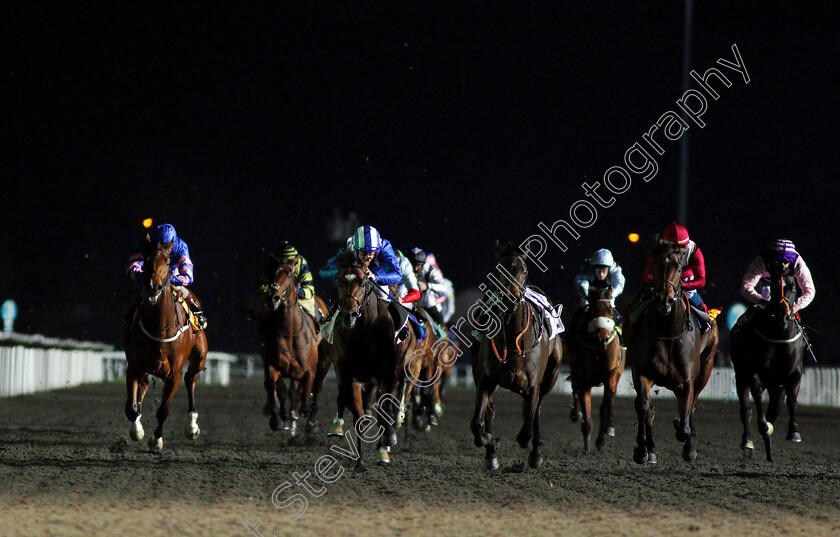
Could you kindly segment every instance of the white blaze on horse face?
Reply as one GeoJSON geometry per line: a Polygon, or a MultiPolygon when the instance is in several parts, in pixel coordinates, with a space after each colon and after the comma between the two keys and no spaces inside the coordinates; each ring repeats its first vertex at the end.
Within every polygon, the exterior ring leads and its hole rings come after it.
{"type": "Polygon", "coordinates": [[[591,320],[588,325],[588,330],[593,333],[600,329],[608,330],[606,331],[611,332],[615,329],[615,322],[613,319],[605,317],[598,317],[591,320]]]}
{"type": "Polygon", "coordinates": [[[352,282],[356,280],[357,279],[357,275],[353,274],[347,274],[346,276],[345,274],[345,278],[348,282],[352,282]]]}

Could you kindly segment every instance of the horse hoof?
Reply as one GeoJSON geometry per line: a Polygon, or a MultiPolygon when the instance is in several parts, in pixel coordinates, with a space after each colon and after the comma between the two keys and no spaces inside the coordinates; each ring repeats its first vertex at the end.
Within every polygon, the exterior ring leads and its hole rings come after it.
{"type": "Polygon", "coordinates": [[[649,455],[645,447],[638,447],[638,446],[634,448],[633,459],[637,464],[643,464],[648,461],[649,455]]]}
{"type": "Polygon", "coordinates": [[[397,415],[396,423],[395,427],[398,428],[402,427],[405,417],[405,412],[403,411],[399,411],[397,415]]]}
{"type": "Polygon", "coordinates": [[[185,435],[188,439],[193,440],[198,437],[200,433],[200,429],[197,423],[197,419],[198,415],[197,412],[190,412],[189,417],[190,421],[185,428],[185,435]]]}
{"type": "Polygon", "coordinates": [[[572,406],[570,413],[570,419],[573,423],[577,423],[582,417],[582,413],[578,411],[573,407],[572,406]]]}
{"type": "Polygon", "coordinates": [[[741,449],[748,450],[753,450],[755,449],[754,444],[751,440],[747,440],[743,442],[742,441],[741,449]]]}
{"type": "Polygon", "coordinates": [[[290,418],[292,421],[296,421],[300,418],[299,417],[296,411],[292,410],[290,413],[290,418]]]}
{"type": "Polygon", "coordinates": [[[151,450],[158,453],[162,451],[163,445],[163,438],[161,437],[155,438],[154,436],[149,439],[148,445],[151,450]]]}
{"type": "Polygon", "coordinates": [[[656,465],[658,461],[655,453],[649,453],[648,456],[648,461],[647,459],[648,464],[656,465]]]}
{"type": "Polygon", "coordinates": [[[484,468],[485,470],[493,472],[499,469],[500,465],[497,456],[493,455],[494,456],[484,458],[484,468]]]}
{"type": "Polygon", "coordinates": [[[530,468],[537,469],[541,467],[543,463],[543,458],[540,453],[530,452],[528,462],[530,468]]]}
{"type": "Polygon", "coordinates": [[[441,417],[443,413],[442,407],[442,403],[434,403],[433,415],[437,417],[441,417]]]}
{"type": "Polygon", "coordinates": [[[801,436],[799,432],[792,432],[794,433],[788,435],[788,440],[789,440],[795,443],[801,443],[802,441],[801,436]]]}
{"type": "Polygon", "coordinates": [[[519,446],[524,449],[528,447],[528,444],[531,438],[531,436],[523,431],[521,431],[516,435],[516,440],[519,446]]]}
{"type": "Polygon", "coordinates": [[[616,432],[614,427],[608,427],[606,431],[607,436],[611,437],[615,437],[616,432]]]}
{"type": "Polygon", "coordinates": [[[139,414],[134,422],[130,424],[129,431],[129,436],[131,440],[136,441],[141,440],[144,436],[144,430],[142,425],[140,421],[141,416],[139,414]]]}
{"type": "Polygon", "coordinates": [[[391,463],[389,454],[388,449],[384,447],[380,447],[378,450],[378,454],[376,462],[381,465],[387,465],[391,463]]]}
{"type": "Polygon", "coordinates": [[[603,451],[605,444],[603,437],[600,437],[596,439],[596,448],[599,452],[603,451]]]}
{"type": "Polygon", "coordinates": [[[382,440],[382,445],[385,447],[389,447],[397,445],[397,433],[393,432],[387,437],[383,435],[382,440]]]}
{"type": "Polygon", "coordinates": [[[369,409],[367,410],[366,410],[364,414],[365,416],[373,418],[374,417],[373,412],[373,411],[369,409]]]}
{"type": "Polygon", "coordinates": [[[773,435],[775,429],[772,423],[768,422],[766,423],[767,427],[767,431],[766,432],[767,436],[772,436],[772,433],[773,435]]]}
{"type": "Polygon", "coordinates": [[[307,434],[312,434],[318,431],[318,423],[316,422],[307,422],[305,430],[307,434]]]}
{"type": "Polygon", "coordinates": [[[282,419],[279,416],[275,415],[270,417],[269,422],[269,426],[272,431],[277,431],[284,430],[286,427],[282,419]]]}
{"type": "Polygon", "coordinates": [[[688,450],[683,449],[683,459],[688,462],[692,462],[697,458],[697,454],[696,450],[692,449],[688,450]]]}
{"type": "Polygon", "coordinates": [[[433,413],[431,416],[430,414],[428,421],[429,421],[429,425],[433,426],[437,426],[438,424],[438,422],[436,417],[433,413]]]}

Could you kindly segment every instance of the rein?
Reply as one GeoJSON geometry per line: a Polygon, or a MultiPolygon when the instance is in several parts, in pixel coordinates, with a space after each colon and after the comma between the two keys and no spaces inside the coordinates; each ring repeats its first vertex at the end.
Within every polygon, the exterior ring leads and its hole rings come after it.
{"type": "MultiPolygon", "coordinates": [[[[523,355],[527,352],[535,348],[539,344],[539,340],[537,339],[532,347],[523,351],[520,345],[520,342],[522,338],[528,330],[530,326],[532,314],[530,306],[524,298],[521,302],[523,303],[526,310],[526,322],[525,326],[515,339],[516,348],[518,355],[523,355]]],[[[502,355],[500,356],[495,343],[495,338],[490,338],[491,346],[495,356],[501,364],[506,362],[508,349],[506,343],[503,349],[502,355]]],[[[501,331],[504,335],[504,330],[501,331]]]]}
{"type": "MultiPolygon", "coordinates": [[[[142,333],[150,339],[158,343],[168,343],[176,340],[191,326],[188,320],[173,336],[166,338],[160,338],[152,335],[142,322],[142,317],[138,309],[137,319],[137,323],[142,333]]],[[[177,306],[175,306],[175,298],[173,295],[173,307],[175,310],[174,314],[169,322],[163,329],[158,332],[160,334],[165,334],[178,318],[177,311],[177,306]]],[[[168,260],[170,255],[165,250],[158,248],[155,252],[155,256],[162,254],[166,255],[167,259],[167,268],[169,265],[168,260]]],[[[161,292],[157,296],[164,294],[171,284],[167,276],[161,292]]],[[[151,277],[153,280],[155,276],[160,276],[158,273],[153,271],[151,277]]]]}

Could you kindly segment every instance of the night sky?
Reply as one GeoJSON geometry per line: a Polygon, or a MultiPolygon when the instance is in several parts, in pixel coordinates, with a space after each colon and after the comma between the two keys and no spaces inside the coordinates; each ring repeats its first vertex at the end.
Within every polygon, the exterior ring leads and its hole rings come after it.
{"type": "MultiPolygon", "coordinates": [[[[141,237],[143,218],[172,223],[189,246],[195,266],[194,290],[206,305],[211,350],[252,353],[255,329],[246,312],[254,303],[264,256],[284,238],[293,241],[316,270],[337,249],[326,233],[331,216],[354,211],[400,249],[420,246],[436,253],[442,269],[461,291],[478,284],[492,265],[495,240],[520,241],[558,219],[568,219],[570,205],[585,198],[581,183],[599,180],[624,154],[682,95],[683,11],[680,1],[616,6],[591,3],[419,3],[409,7],[291,8],[275,5],[253,10],[192,4],[155,12],[134,5],[109,11],[72,6],[50,11],[34,6],[7,8],[4,26],[4,109],[0,299],[14,298],[21,309],[16,331],[107,342],[121,348],[122,317],[131,300],[111,305],[135,287],[124,278],[123,265],[141,237]]],[[[779,237],[792,239],[812,270],[818,295],[802,318],[822,333],[811,337],[821,362],[840,362],[836,276],[840,146],[837,139],[840,41],[836,7],[815,8],[783,3],[758,10],[696,1],[690,66],[700,73],[716,66],[733,82],[708,104],[703,130],[691,122],[688,229],[706,256],[708,283],[703,297],[710,306],[727,306],[739,299],[738,282],[749,260],[779,237]],[[732,44],[737,44],[751,81],[715,63],[718,57],[733,61],[732,44]]],[[[628,276],[625,304],[639,291],[646,246],[678,212],[679,142],[663,141],[658,173],[649,183],[634,175],[631,187],[562,253],[554,247],[544,258],[548,272],[531,271],[533,281],[572,310],[572,278],[581,260],[600,247],[610,248],[628,276]],[[629,232],[642,234],[639,244],[626,241],[629,232]]],[[[316,277],[319,294],[329,294],[328,285],[316,277]]]]}

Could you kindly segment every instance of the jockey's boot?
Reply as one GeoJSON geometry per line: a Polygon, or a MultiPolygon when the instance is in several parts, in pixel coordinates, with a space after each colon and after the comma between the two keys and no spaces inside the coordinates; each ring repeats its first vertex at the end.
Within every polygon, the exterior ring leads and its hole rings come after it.
{"type": "Polygon", "coordinates": [[[191,297],[187,300],[191,311],[195,315],[201,329],[204,329],[207,325],[207,319],[197,302],[191,297]]]}

